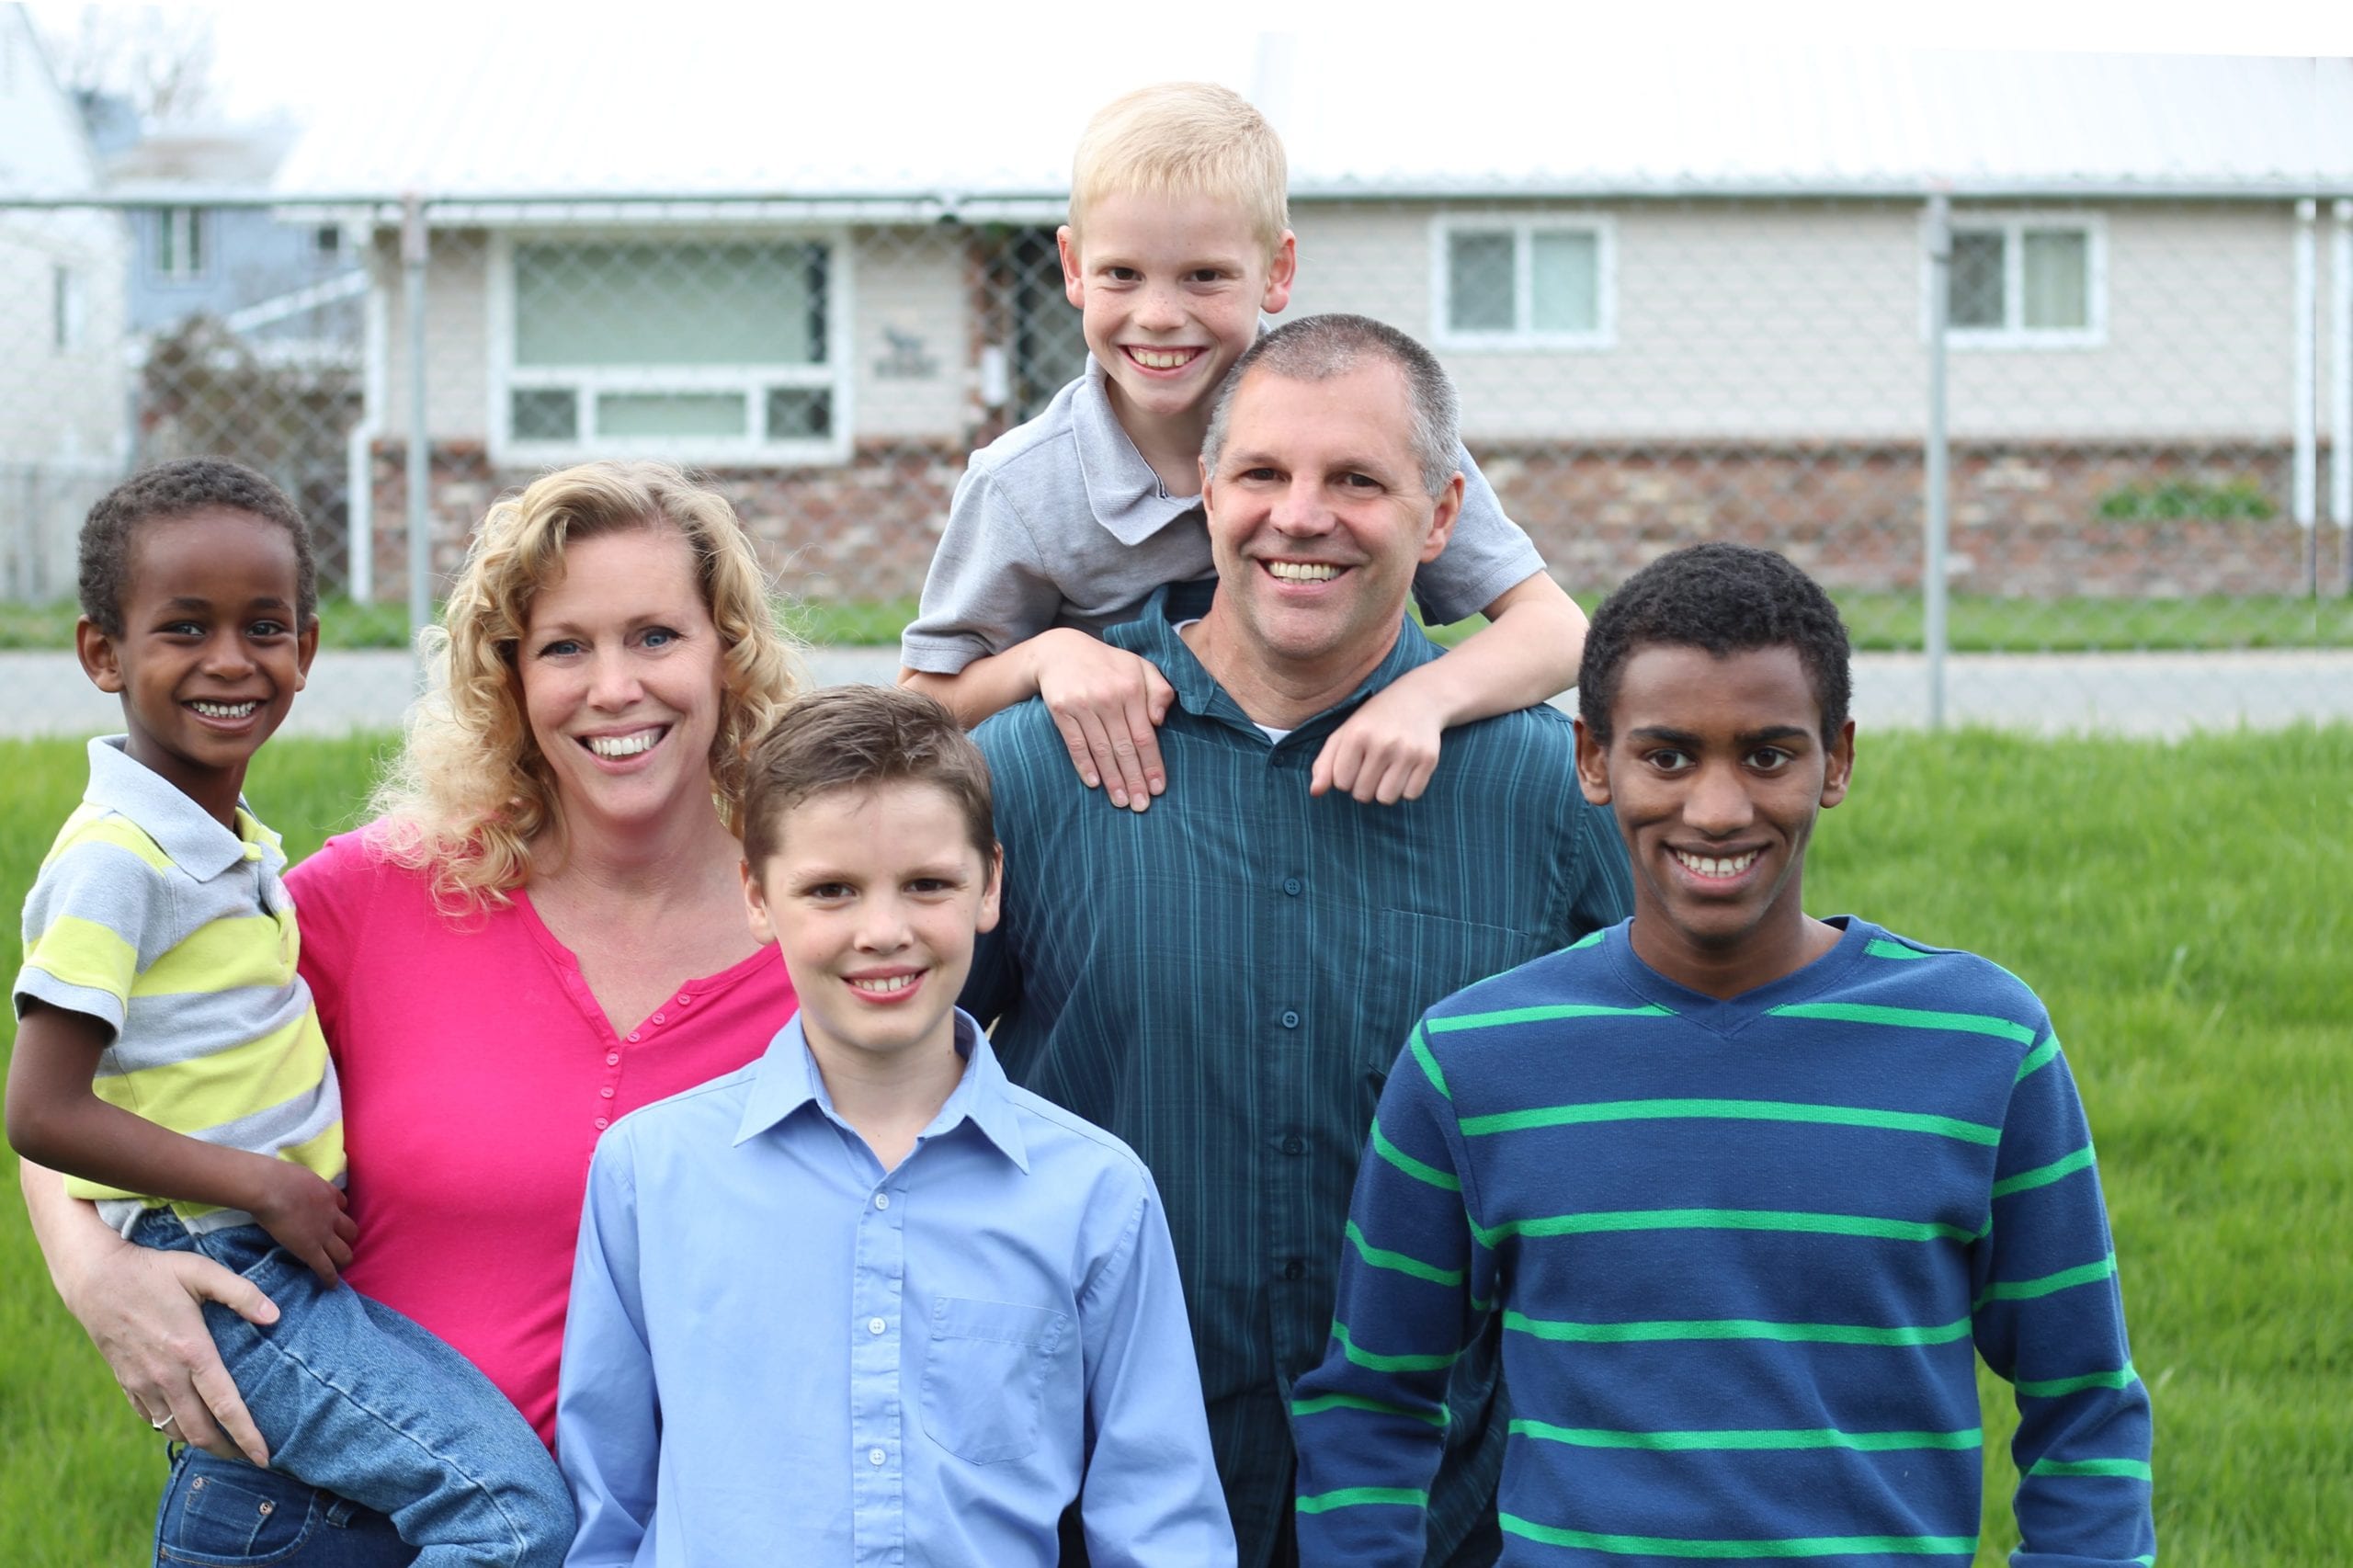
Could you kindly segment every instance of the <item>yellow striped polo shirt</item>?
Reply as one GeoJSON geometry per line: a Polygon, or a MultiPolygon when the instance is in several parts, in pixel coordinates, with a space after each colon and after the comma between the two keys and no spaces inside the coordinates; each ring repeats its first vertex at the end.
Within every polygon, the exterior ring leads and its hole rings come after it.
{"type": "MultiPolygon", "coordinates": [[[[165,1128],[213,1143],[283,1158],[339,1182],[345,1167],[338,1085],[307,984],[298,973],[299,939],[292,902],[279,877],[286,860],[278,837],[239,803],[233,834],[168,781],[127,756],[121,735],[89,742],[90,784],[44,860],[23,911],[25,961],[12,992],[19,1017],[28,999],[97,1018],[115,1031],[93,1081],[98,1097],[165,1128]]],[[[68,1176],[70,1194],[97,1200],[106,1221],[125,1233],[141,1213],[168,1200],[68,1176]]],[[[169,1205],[194,1232],[252,1221],[243,1211],[173,1200],[169,1205]]]]}

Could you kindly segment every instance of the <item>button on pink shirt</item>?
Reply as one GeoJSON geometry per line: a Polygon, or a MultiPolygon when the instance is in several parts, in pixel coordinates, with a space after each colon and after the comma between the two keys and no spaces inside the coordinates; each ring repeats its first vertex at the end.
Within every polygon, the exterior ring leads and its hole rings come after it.
{"type": "Polygon", "coordinates": [[[301,963],[342,1079],[351,1212],[360,1231],[347,1278],[356,1289],[405,1313],[466,1355],[551,1441],[563,1319],[588,1165],[598,1132],[629,1111],[733,1070],[758,1057],[795,1009],[788,976],[772,945],[715,976],[685,981],[654,1016],[618,1039],[569,953],[518,891],[510,907],[453,919],[436,911],[423,876],[381,861],[355,834],[336,836],[285,878],[297,904],[301,963]]]}

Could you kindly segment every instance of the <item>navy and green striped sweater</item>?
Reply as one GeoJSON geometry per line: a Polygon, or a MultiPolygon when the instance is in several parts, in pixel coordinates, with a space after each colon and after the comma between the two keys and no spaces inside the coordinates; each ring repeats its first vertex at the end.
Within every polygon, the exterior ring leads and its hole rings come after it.
{"type": "Polygon", "coordinates": [[[2043,1006],[2015,976],[1971,954],[1922,948],[1850,917],[1834,951],[1790,976],[1726,1002],[1676,986],[1633,955],[1627,923],[1460,993],[1427,1012],[1387,1081],[1354,1196],[1332,1340],[1324,1362],[1293,1390],[1303,1564],[1420,1563],[1424,1490],[1438,1456],[1449,1365],[1499,1314],[1510,1432],[1499,1500],[1506,1564],[1593,1565],[1686,1560],[1828,1559],[1840,1564],[1967,1562],[1979,1525],[1982,1442],[1972,1351],[2018,1388],[2020,1568],[2152,1562],[2149,1401],[2130,1363],[2116,1269],[2083,1109],[2043,1006]]]}

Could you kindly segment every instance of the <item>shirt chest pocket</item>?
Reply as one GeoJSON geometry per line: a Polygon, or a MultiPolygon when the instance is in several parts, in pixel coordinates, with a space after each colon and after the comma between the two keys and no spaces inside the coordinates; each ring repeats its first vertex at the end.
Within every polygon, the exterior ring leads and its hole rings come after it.
{"type": "Polygon", "coordinates": [[[1360,1016],[1381,1026],[1362,1035],[1370,1071],[1382,1082],[1415,1021],[1426,1009],[1461,988],[1539,957],[1548,946],[1542,939],[1518,929],[1392,908],[1381,913],[1378,942],[1370,951],[1360,1016]]]}
{"type": "Polygon", "coordinates": [[[1065,1312],[1017,1304],[942,1296],[933,1305],[920,1392],[921,1418],[926,1434],[941,1447],[969,1462],[992,1463],[1025,1458],[1038,1447],[1046,1382],[1058,1357],[1069,1352],[1071,1320],[1065,1312]]]}

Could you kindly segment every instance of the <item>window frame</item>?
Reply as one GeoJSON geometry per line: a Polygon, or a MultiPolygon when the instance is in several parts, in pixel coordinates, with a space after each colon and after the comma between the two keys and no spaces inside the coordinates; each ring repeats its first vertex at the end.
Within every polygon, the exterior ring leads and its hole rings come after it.
{"type": "Polygon", "coordinates": [[[1438,213],[1430,222],[1432,342],[1444,350],[1560,351],[1585,352],[1610,350],[1617,347],[1617,252],[1615,215],[1600,212],[1495,212],[1459,211],[1438,213]],[[1514,327],[1506,330],[1466,331],[1451,327],[1450,240],[1458,233],[1508,233],[1513,238],[1514,327]],[[1597,241],[1595,327],[1586,332],[1540,331],[1533,328],[1533,244],[1538,233],[1586,233],[1597,241]]]}
{"type": "Polygon", "coordinates": [[[500,465],[566,464],[601,457],[650,458],[719,467],[831,466],[848,462],[853,451],[855,281],[849,230],[837,226],[563,227],[496,228],[489,233],[486,289],[489,454],[500,465]],[[821,365],[663,366],[540,368],[516,365],[516,249],[518,244],[822,244],[826,246],[826,361],[821,365]],[[764,420],[767,392],[784,386],[822,390],[831,394],[831,432],[827,437],[772,441],[749,434],[740,437],[598,435],[596,423],[597,395],[606,392],[742,392],[749,427],[764,420]],[[516,392],[568,390],[577,396],[578,432],[573,440],[526,439],[513,434],[513,395],[516,392]]]}
{"type": "Polygon", "coordinates": [[[168,285],[188,285],[204,282],[210,267],[211,251],[208,209],[194,206],[176,205],[155,208],[156,219],[152,270],[156,280],[168,285]],[[174,265],[175,255],[184,259],[192,254],[193,266],[174,265]],[[176,251],[170,238],[176,226],[181,233],[176,251]]]}
{"type": "MultiPolygon", "coordinates": [[[[2107,346],[2108,258],[2105,214],[2075,210],[1955,210],[1949,223],[1951,234],[1998,233],[2003,237],[2004,324],[1996,328],[1947,325],[1947,347],[1955,349],[2032,350],[2098,348],[2107,346]],[[2086,239],[2086,324],[2081,327],[2035,328],[2025,326],[2025,236],[2029,230],[2079,232],[2086,239]]],[[[1922,339],[1927,341],[1935,303],[1936,267],[1923,256],[1922,339]]]]}

